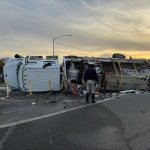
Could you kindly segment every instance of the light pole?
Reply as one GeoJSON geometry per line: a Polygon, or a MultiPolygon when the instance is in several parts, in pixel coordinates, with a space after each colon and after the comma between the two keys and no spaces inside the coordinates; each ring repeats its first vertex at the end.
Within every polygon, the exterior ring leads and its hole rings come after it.
{"type": "Polygon", "coordinates": [[[54,56],[54,42],[55,40],[64,36],[73,36],[71,35],[61,35],[57,37],[54,37],[53,40],[53,58],[54,56]]]}

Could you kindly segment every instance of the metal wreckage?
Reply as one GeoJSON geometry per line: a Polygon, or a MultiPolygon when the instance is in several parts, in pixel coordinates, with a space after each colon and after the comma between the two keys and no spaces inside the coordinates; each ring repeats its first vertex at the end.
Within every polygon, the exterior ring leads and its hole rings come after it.
{"type": "Polygon", "coordinates": [[[127,59],[124,55],[120,54],[113,54],[113,56],[108,58],[88,57],[68,56],[64,56],[63,61],[62,67],[63,69],[63,87],[67,90],[71,91],[75,94],[78,87],[80,88],[81,86],[84,87],[85,83],[84,84],[83,77],[84,73],[87,68],[88,64],[93,64],[95,67],[98,77],[99,77],[100,85],[97,87],[99,91],[112,91],[133,90],[148,90],[150,86],[150,60],[144,59],[132,59],[131,57],[127,59]],[[71,87],[75,84],[80,85],[75,88],[71,87]]]}

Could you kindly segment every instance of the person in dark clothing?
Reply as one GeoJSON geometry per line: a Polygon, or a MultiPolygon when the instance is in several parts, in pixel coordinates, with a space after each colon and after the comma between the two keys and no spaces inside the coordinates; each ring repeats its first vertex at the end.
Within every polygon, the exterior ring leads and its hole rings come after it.
{"type": "Polygon", "coordinates": [[[86,84],[86,103],[89,103],[89,95],[91,92],[92,102],[93,103],[95,103],[95,85],[97,81],[99,83],[98,77],[96,73],[96,70],[94,69],[94,65],[90,64],[88,67],[88,68],[85,72],[84,76],[84,80],[86,84]]]}

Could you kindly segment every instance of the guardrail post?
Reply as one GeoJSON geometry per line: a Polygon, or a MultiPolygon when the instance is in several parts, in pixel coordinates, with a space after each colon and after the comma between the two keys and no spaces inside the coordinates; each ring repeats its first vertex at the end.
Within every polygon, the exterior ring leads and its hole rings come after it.
{"type": "Polygon", "coordinates": [[[28,81],[29,85],[29,95],[32,95],[32,81],[30,80],[28,81]]]}
{"type": "Polygon", "coordinates": [[[51,81],[49,79],[49,91],[51,94],[51,81]]]}
{"type": "Polygon", "coordinates": [[[9,90],[8,81],[6,81],[6,90],[7,96],[6,96],[8,99],[9,95],[9,90]]]}

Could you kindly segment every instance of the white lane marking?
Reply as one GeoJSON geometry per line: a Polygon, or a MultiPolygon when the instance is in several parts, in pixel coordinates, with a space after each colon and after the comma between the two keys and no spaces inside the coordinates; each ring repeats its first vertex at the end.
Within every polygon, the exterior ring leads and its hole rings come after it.
{"type": "Polygon", "coordinates": [[[72,108],[65,110],[61,110],[63,111],[56,112],[49,114],[36,117],[32,118],[19,121],[13,122],[6,124],[0,125],[0,129],[3,128],[9,127],[17,125],[26,123],[42,119],[54,116],[65,113],[71,111],[77,110],[80,109],[94,105],[104,102],[114,99],[115,98],[109,98],[102,100],[96,102],[98,103],[84,105],[72,108]]]}
{"type": "Polygon", "coordinates": [[[9,128],[8,129],[0,141],[0,150],[2,149],[3,145],[3,144],[13,132],[16,126],[13,126],[9,128]]]}
{"type": "Polygon", "coordinates": [[[102,102],[110,101],[111,100],[116,98],[112,97],[110,98],[108,98],[101,101],[102,102]]]}

